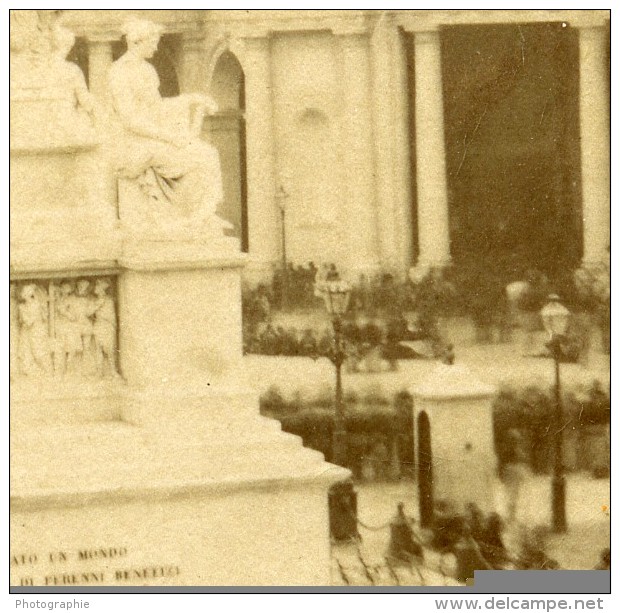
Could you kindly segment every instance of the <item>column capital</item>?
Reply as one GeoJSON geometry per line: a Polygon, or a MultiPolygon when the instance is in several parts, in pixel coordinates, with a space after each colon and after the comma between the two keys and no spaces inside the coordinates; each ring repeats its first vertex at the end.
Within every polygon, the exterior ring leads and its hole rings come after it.
{"type": "Polygon", "coordinates": [[[426,33],[439,33],[442,24],[437,21],[432,21],[416,16],[416,18],[402,19],[399,20],[399,24],[406,34],[415,35],[426,33]]]}
{"type": "Polygon", "coordinates": [[[111,30],[107,30],[105,31],[95,32],[87,34],[86,38],[88,46],[92,47],[108,45],[121,39],[121,33],[111,30]]]}
{"type": "Polygon", "coordinates": [[[422,30],[416,31],[412,33],[416,45],[423,44],[439,44],[440,40],[440,31],[437,27],[436,29],[422,30]]]}

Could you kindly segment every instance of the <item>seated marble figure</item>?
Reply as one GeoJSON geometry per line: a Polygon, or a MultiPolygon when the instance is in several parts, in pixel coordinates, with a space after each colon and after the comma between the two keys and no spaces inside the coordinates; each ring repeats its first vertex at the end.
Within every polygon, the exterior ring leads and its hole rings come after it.
{"type": "Polygon", "coordinates": [[[162,29],[156,24],[141,19],[125,23],[124,32],[127,43],[127,52],[110,67],[109,76],[113,122],[116,130],[113,136],[116,165],[121,177],[135,179],[150,201],[146,209],[147,222],[162,229],[187,229],[194,232],[201,232],[207,228],[221,231],[228,224],[216,215],[216,208],[224,198],[219,157],[216,149],[208,143],[200,139],[203,115],[217,111],[217,106],[211,98],[202,94],[184,94],[171,98],[162,98],[159,92],[159,78],[152,64],[146,61],[156,53],[162,29]]]}

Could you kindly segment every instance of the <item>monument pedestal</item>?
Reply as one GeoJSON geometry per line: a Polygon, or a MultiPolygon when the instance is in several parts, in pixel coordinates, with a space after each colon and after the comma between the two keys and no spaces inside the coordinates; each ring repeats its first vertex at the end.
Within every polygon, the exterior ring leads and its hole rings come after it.
{"type": "Polygon", "coordinates": [[[213,250],[199,243],[137,243],[125,240],[119,260],[118,303],[120,375],[102,381],[78,382],[56,377],[16,381],[13,391],[16,401],[12,415],[11,586],[250,585],[325,585],[329,583],[330,551],[327,499],[330,485],[347,477],[349,471],[326,463],[321,454],[303,447],[300,438],[281,432],[279,423],[258,414],[258,394],[243,380],[240,281],[243,258],[227,246],[213,250]]]}
{"type": "MultiPolygon", "coordinates": [[[[262,585],[326,585],[330,579],[328,489],[349,476],[349,471],[325,462],[321,453],[302,447],[301,438],[281,432],[279,423],[259,415],[258,394],[243,377],[240,269],[245,265],[236,240],[222,236],[225,223],[210,213],[206,198],[217,199],[221,185],[218,156],[198,142],[180,151],[155,141],[144,172],[156,173],[154,157],[163,151],[180,168],[157,175],[164,198],[153,198],[152,187],[139,180],[121,179],[114,195],[110,161],[91,125],[78,122],[73,91],[64,91],[52,77],[75,69],[50,57],[46,66],[37,46],[14,51],[22,79],[11,86],[11,379],[11,585],[16,587],[262,585]],[[46,81],[38,88],[24,88],[23,83],[46,81]],[[211,166],[204,164],[203,152],[212,154],[211,166]]],[[[50,33],[33,10],[11,16],[37,40],[51,48],[50,33]]]]}
{"type": "Polygon", "coordinates": [[[217,427],[211,436],[178,445],[172,431],[169,437],[120,423],[90,424],[79,427],[52,427],[43,435],[13,433],[13,480],[24,485],[13,487],[11,533],[11,585],[75,586],[228,585],[325,585],[329,583],[329,538],[326,488],[345,473],[342,469],[326,466],[319,454],[303,448],[299,440],[276,431],[272,423],[258,419],[217,427]],[[28,462],[15,461],[24,450],[29,449],[28,462]]]}

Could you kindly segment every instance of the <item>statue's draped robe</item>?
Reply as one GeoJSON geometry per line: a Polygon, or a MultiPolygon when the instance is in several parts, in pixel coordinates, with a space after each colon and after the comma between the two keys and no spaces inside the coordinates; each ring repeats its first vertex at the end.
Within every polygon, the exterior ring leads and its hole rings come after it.
{"type": "Polygon", "coordinates": [[[114,63],[109,73],[109,81],[115,128],[112,141],[117,152],[116,160],[118,167],[127,177],[138,178],[142,187],[159,206],[160,213],[171,218],[186,218],[204,222],[215,214],[216,208],[223,198],[223,192],[219,157],[215,148],[189,132],[190,119],[187,101],[180,98],[161,98],[159,91],[159,79],[153,66],[146,61],[126,54],[114,63]],[[173,144],[183,135],[187,136],[187,144],[180,146],[173,144]]]}

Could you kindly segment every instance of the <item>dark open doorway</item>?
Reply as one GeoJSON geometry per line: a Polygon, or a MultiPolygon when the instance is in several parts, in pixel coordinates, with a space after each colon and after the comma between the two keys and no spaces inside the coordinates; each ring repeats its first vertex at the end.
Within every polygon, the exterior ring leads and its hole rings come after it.
{"type": "Polygon", "coordinates": [[[487,261],[510,280],[512,269],[537,268],[553,278],[560,272],[578,265],[581,258],[581,207],[579,117],[579,65],[577,32],[565,22],[539,24],[521,24],[449,27],[442,30],[442,56],[448,184],[449,191],[451,252],[454,264],[467,264],[472,261],[487,261]]]}

